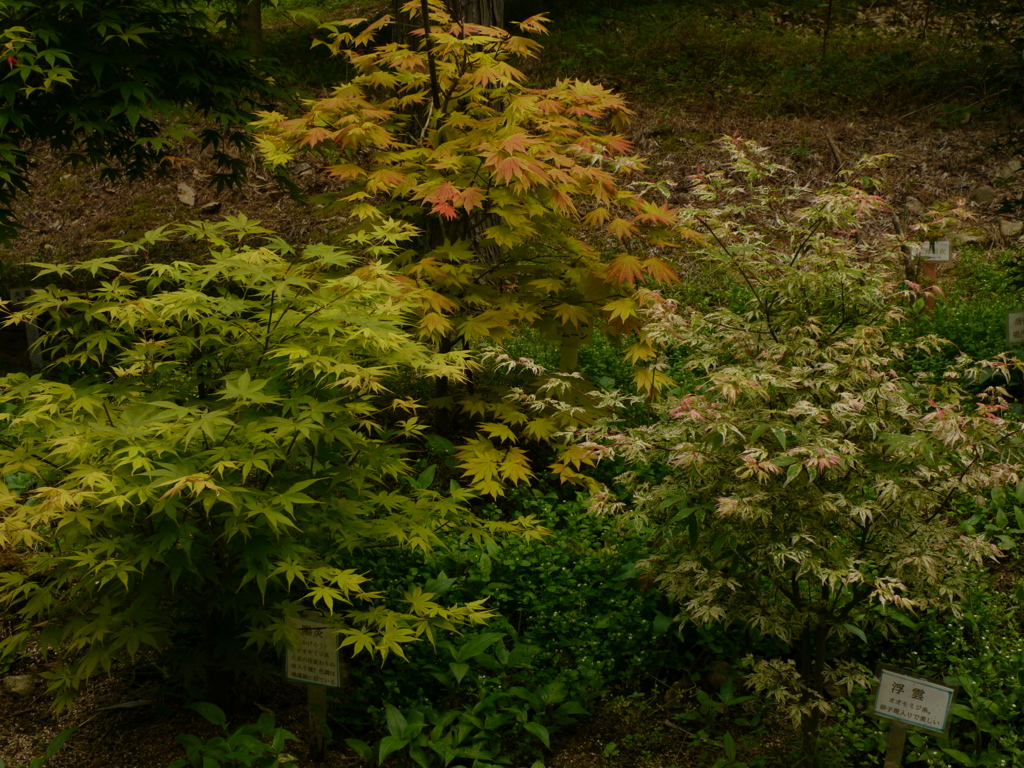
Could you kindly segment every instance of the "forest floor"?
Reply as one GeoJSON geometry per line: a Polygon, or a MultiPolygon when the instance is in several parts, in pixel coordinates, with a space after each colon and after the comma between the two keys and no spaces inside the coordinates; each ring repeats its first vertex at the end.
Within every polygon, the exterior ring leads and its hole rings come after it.
{"type": "MultiPolygon", "coordinates": [[[[989,202],[969,205],[975,217],[963,231],[961,240],[994,250],[1017,244],[1019,235],[1005,236],[1022,214],[1006,210],[1002,202],[1024,197],[1024,175],[1006,173],[1011,157],[992,148],[1020,118],[1011,112],[993,113],[963,124],[937,124],[938,110],[929,108],[882,116],[865,112],[820,117],[756,115],[738,105],[664,102],[634,104],[637,114],[628,135],[649,162],[648,176],[677,182],[677,195],[685,195],[687,175],[720,167],[725,157],[713,142],[723,134],[751,139],[769,148],[775,159],[793,170],[799,184],[819,189],[864,155],[893,154],[879,173],[883,195],[905,229],[920,221],[921,212],[911,197],[926,208],[933,203],[967,198],[977,187],[992,186],[996,196],[989,202]]],[[[25,231],[1,254],[0,279],[5,290],[21,285],[28,272],[18,265],[33,261],[72,262],[100,253],[105,239],[130,239],[165,223],[243,215],[256,220],[295,243],[330,240],[335,221],[316,206],[297,202],[252,160],[249,178],[240,189],[218,194],[206,184],[213,171],[209,157],[195,145],[185,145],[167,176],[131,183],[109,182],[90,170],[71,171],[45,152],[37,153],[31,193],[20,200],[18,214],[25,231]]],[[[23,697],[0,689],[0,756],[10,767],[29,763],[55,735],[67,728],[78,729],[51,764],[55,768],[162,768],[184,755],[177,734],[217,735],[214,727],[195,714],[161,701],[157,679],[144,679],[126,669],[116,669],[110,677],[92,682],[70,711],[55,715],[41,680],[23,697]]],[[[646,723],[633,716],[629,700],[615,700],[595,718],[555,739],[551,768],[614,768],[624,764],[605,748],[612,741],[624,746],[633,732],[646,733],[646,753],[637,752],[631,766],[700,765],[702,745],[667,716],[650,721],[650,713],[663,707],[646,705],[646,723]]],[[[273,711],[277,722],[303,739],[308,730],[304,690],[282,681],[226,708],[231,724],[254,722],[262,711],[273,711]]],[[[309,195],[329,190],[333,184],[311,157],[292,164],[292,177],[309,195]]],[[[4,369],[28,368],[21,338],[7,334],[0,352],[4,369]]],[[[44,669],[42,658],[28,654],[0,672],[0,676],[35,675],[44,669]]],[[[352,766],[360,761],[349,749],[334,747],[322,766],[352,766]]],[[[762,754],[792,747],[787,728],[779,728],[777,740],[761,740],[762,754]]],[[[310,765],[301,741],[291,745],[300,765],[310,765]]],[[[955,264],[940,269],[940,282],[955,279],[955,264]]],[[[894,224],[888,216],[878,226],[891,231],[894,224]]]]}

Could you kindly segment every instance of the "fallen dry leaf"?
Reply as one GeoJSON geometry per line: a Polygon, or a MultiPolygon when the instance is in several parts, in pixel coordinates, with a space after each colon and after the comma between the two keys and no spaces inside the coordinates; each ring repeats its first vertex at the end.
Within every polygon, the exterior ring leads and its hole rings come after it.
{"type": "Polygon", "coordinates": [[[180,182],[177,187],[177,196],[179,201],[187,206],[192,207],[195,205],[195,190],[189,185],[183,182],[180,182]]]}

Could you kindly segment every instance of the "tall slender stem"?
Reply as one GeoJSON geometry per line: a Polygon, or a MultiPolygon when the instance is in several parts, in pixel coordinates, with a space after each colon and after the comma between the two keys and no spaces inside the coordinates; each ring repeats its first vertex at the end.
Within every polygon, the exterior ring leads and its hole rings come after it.
{"type": "Polygon", "coordinates": [[[440,98],[440,90],[438,82],[435,60],[433,55],[432,46],[428,0],[421,0],[421,13],[424,32],[425,49],[427,54],[431,91],[432,103],[435,110],[440,110],[441,103],[440,98]]]}
{"type": "Polygon", "coordinates": [[[832,24],[833,0],[828,0],[826,8],[826,16],[822,42],[822,59],[827,55],[827,47],[828,39],[831,29],[832,24]]]}

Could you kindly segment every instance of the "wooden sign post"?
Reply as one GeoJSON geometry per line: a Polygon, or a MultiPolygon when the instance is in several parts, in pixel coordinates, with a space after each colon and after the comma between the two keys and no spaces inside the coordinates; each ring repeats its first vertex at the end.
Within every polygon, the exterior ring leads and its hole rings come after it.
{"type": "Polygon", "coordinates": [[[891,721],[884,768],[897,768],[901,766],[907,731],[911,728],[948,737],[950,713],[957,690],[929,678],[914,677],[893,668],[880,667],[872,714],[891,721]]]}
{"type": "MultiPolygon", "coordinates": [[[[937,281],[936,264],[940,262],[949,262],[951,250],[949,241],[932,240],[927,242],[913,245],[911,253],[922,260],[922,282],[929,286],[934,285],[937,281]]],[[[934,298],[930,292],[925,298],[926,308],[929,312],[934,311],[934,298]]]]}
{"type": "MultiPolygon", "coordinates": [[[[29,355],[32,367],[37,370],[41,370],[44,366],[42,354],[37,345],[39,337],[39,326],[32,322],[27,322],[25,325],[29,355]]],[[[34,289],[30,287],[15,287],[10,290],[10,301],[14,304],[23,304],[26,298],[31,295],[34,289]]]]}
{"type": "Polygon", "coordinates": [[[285,678],[292,682],[306,685],[308,699],[311,737],[310,757],[318,762],[324,758],[327,729],[327,689],[341,687],[341,664],[335,637],[324,622],[304,618],[300,620],[293,620],[302,633],[301,642],[294,648],[287,651],[285,659],[285,678]]]}

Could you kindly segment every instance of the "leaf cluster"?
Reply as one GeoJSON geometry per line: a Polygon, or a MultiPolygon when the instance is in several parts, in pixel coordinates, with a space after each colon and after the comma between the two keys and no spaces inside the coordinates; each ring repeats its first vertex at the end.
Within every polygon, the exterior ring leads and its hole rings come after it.
{"type": "Polygon", "coordinates": [[[256,723],[241,726],[231,732],[224,713],[217,705],[199,701],[188,706],[211,723],[222,728],[226,736],[216,736],[204,742],[194,735],[188,734],[179,736],[178,740],[185,746],[187,758],[173,762],[168,768],[218,768],[222,766],[234,766],[238,768],[296,768],[295,758],[285,752],[286,742],[297,738],[284,728],[276,726],[274,716],[269,712],[264,712],[256,723]]]}
{"type": "Polygon", "coordinates": [[[467,636],[459,646],[447,641],[439,646],[449,660],[446,666],[430,665],[426,668],[448,694],[444,702],[436,705],[422,700],[403,712],[390,704],[384,706],[388,733],[373,746],[357,739],[345,740],[364,760],[382,765],[391,754],[400,753],[406,762],[425,768],[435,765],[447,766],[458,760],[469,760],[480,768],[493,768],[515,764],[513,755],[532,754],[534,768],[543,768],[539,749],[527,747],[521,740],[528,733],[549,749],[551,734],[573,723],[587,712],[580,703],[571,699],[564,683],[551,683],[531,688],[502,685],[494,674],[509,671],[530,658],[530,650],[518,644],[506,648],[504,633],[490,632],[467,636]]]}

